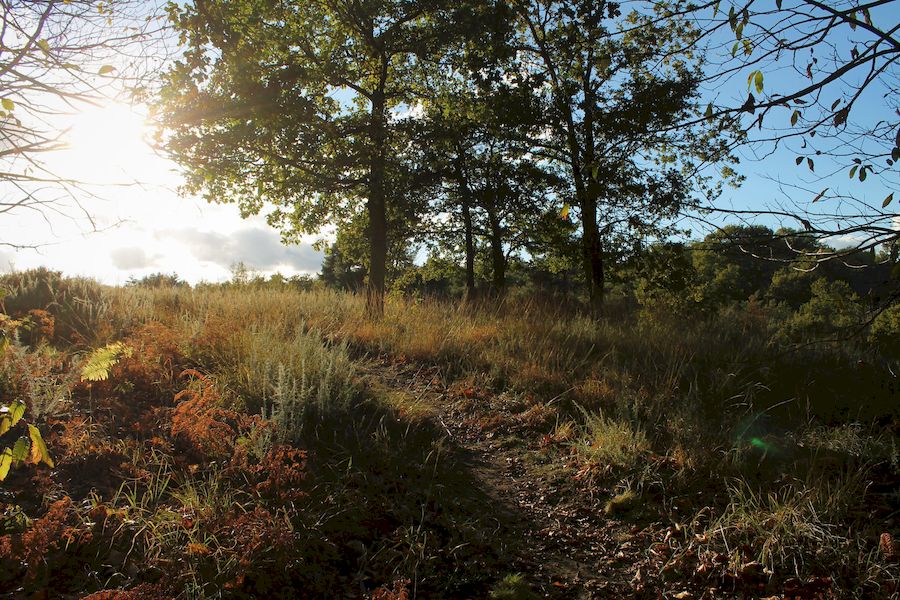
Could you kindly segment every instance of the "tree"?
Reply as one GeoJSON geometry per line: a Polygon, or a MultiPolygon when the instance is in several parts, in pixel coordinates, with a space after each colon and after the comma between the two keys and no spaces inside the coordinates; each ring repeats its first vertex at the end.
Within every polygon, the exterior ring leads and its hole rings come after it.
{"type": "Polygon", "coordinates": [[[543,155],[568,169],[582,228],[582,261],[589,295],[594,306],[601,304],[606,276],[606,240],[661,235],[659,227],[677,213],[688,192],[686,177],[694,171],[689,159],[693,155],[715,160],[727,157],[715,133],[671,127],[684,121],[693,111],[700,71],[690,45],[695,31],[686,21],[671,14],[666,3],[657,4],[644,14],[635,10],[618,22],[621,12],[618,3],[581,0],[517,0],[515,4],[523,33],[517,47],[531,60],[525,66],[543,75],[549,93],[549,136],[540,142],[543,155]]]}
{"type": "Polygon", "coordinates": [[[187,46],[184,56],[167,74],[160,107],[169,133],[165,143],[172,156],[189,171],[187,190],[203,193],[211,201],[238,203],[243,214],[258,213],[266,204],[276,207],[267,217],[290,240],[302,233],[318,233],[324,225],[344,222],[362,207],[368,219],[369,258],[367,304],[371,316],[382,314],[389,238],[389,212],[403,210],[404,196],[395,192],[392,176],[406,172],[399,159],[406,144],[399,114],[416,101],[423,68],[437,59],[454,34],[452,25],[471,16],[467,6],[440,0],[325,0],[301,2],[198,0],[194,5],[169,7],[172,20],[187,46]]]}
{"type": "Polygon", "coordinates": [[[438,244],[463,247],[467,298],[475,297],[475,260],[479,240],[483,240],[488,249],[493,293],[502,294],[505,288],[507,264],[510,256],[520,251],[532,242],[534,231],[544,225],[542,217],[555,206],[562,205],[557,193],[563,184],[550,165],[532,155],[531,139],[542,129],[542,108],[531,81],[516,76],[507,66],[502,71],[505,76],[479,77],[476,72],[455,80],[438,82],[426,109],[425,127],[430,141],[429,160],[435,172],[441,175],[445,185],[431,211],[434,222],[430,227],[438,244]]]}
{"type": "MultiPolygon", "coordinates": [[[[85,181],[60,176],[45,160],[47,154],[65,146],[65,130],[60,118],[63,113],[76,110],[88,104],[98,104],[121,92],[138,93],[152,62],[164,56],[155,4],[135,0],[50,0],[39,2],[27,0],[4,0],[0,5],[0,166],[0,179],[6,185],[0,203],[0,216],[33,211],[48,219],[55,214],[72,215],[72,209],[80,211],[93,226],[92,216],[83,210],[79,200],[90,192],[85,181]]],[[[7,240],[0,240],[0,245],[22,247],[7,240]]]]}

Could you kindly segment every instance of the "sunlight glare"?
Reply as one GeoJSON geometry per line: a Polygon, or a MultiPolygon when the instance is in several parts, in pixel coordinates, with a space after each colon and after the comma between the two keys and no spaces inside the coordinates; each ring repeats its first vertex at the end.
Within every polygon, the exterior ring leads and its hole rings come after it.
{"type": "Polygon", "coordinates": [[[90,107],[72,117],[71,126],[67,136],[68,146],[66,153],[67,166],[73,170],[74,175],[80,178],[119,178],[142,179],[144,165],[153,153],[147,142],[149,131],[144,115],[125,104],[111,103],[102,107],[90,107]]]}

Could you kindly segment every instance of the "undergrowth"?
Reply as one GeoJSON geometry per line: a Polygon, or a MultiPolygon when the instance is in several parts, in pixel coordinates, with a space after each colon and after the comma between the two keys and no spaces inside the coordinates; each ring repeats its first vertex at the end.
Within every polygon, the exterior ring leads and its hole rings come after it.
{"type": "Polygon", "coordinates": [[[613,306],[601,319],[537,300],[513,300],[476,307],[389,298],[383,321],[367,320],[362,297],[323,291],[300,293],[266,289],[108,288],[40,273],[22,278],[4,304],[12,317],[32,320],[32,328],[9,337],[0,354],[0,404],[24,398],[31,421],[43,432],[55,464],[24,464],[12,470],[0,507],[0,589],[34,593],[49,587],[64,592],[144,593],[146,597],[323,597],[337,590],[377,597],[533,597],[527,582],[509,568],[512,552],[487,498],[448,441],[436,414],[446,408],[486,435],[505,436],[611,521],[670,519],[677,534],[666,535],[657,574],[665,590],[670,572],[693,584],[753,594],[822,589],[842,597],[891,597],[900,579],[892,541],[898,534],[897,366],[861,340],[788,349],[771,342],[781,314],[753,304],[692,320],[613,306]],[[375,356],[412,376],[427,370],[446,407],[426,406],[419,394],[373,382],[365,374],[375,356]],[[121,348],[96,371],[96,350],[121,348]]]}

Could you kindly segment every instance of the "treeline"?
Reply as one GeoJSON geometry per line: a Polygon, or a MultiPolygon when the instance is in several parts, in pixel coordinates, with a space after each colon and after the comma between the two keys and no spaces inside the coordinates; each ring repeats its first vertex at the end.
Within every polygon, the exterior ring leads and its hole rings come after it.
{"type": "MultiPolygon", "coordinates": [[[[734,310],[762,312],[771,323],[772,340],[780,343],[866,337],[889,356],[900,357],[900,309],[897,300],[898,247],[837,254],[834,248],[810,240],[796,231],[755,226],[728,226],[701,239],[685,243],[661,242],[633,248],[610,265],[607,297],[626,314],[641,313],[641,318],[670,318],[700,320],[734,310]]],[[[578,310],[589,310],[580,273],[566,262],[519,254],[503,258],[503,297],[496,287],[497,278],[488,244],[477,243],[474,264],[474,297],[481,301],[494,301],[509,297],[559,301],[578,310]]],[[[413,299],[455,301],[474,300],[461,259],[452,253],[431,253],[421,261],[411,251],[394,258],[388,280],[388,293],[413,299]]],[[[231,280],[220,284],[200,283],[197,287],[240,287],[310,291],[323,288],[362,293],[366,284],[366,265],[343,254],[336,243],[325,257],[319,276],[274,274],[266,276],[239,264],[233,267],[231,280]]],[[[175,275],[155,274],[130,281],[129,285],[146,287],[187,286],[175,275]]]]}
{"type": "MultiPolygon", "coordinates": [[[[843,252],[837,257],[837,250],[791,229],[773,230],[763,226],[726,226],[700,240],[684,242],[666,241],[635,245],[610,257],[607,276],[609,293],[618,299],[631,299],[643,304],[662,301],[694,310],[715,309],[754,298],[776,300],[796,309],[810,298],[813,283],[820,279],[843,283],[847,293],[861,297],[869,307],[876,308],[893,299],[895,268],[898,259],[896,247],[877,251],[843,252]]],[[[506,255],[499,269],[494,263],[489,243],[476,244],[474,267],[476,296],[497,297],[511,289],[515,292],[567,295],[576,300],[584,297],[584,286],[578,269],[568,261],[546,256],[506,255]]],[[[389,289],[406,294],[457,299],[467,295],[466,274],[460,254],[446,251],[430,252],[424,261],[417,261],[414,252],[408,252],[393,258],[389,289]]],[[[345,253],[337,242],[325,257],[319,279],[327,286],[348,291],[361,291],[365,285],[366,269],[363,257],[345,253]]],[[[577,247],[570,247],[570,253],[577,253],[577,247]]]]}

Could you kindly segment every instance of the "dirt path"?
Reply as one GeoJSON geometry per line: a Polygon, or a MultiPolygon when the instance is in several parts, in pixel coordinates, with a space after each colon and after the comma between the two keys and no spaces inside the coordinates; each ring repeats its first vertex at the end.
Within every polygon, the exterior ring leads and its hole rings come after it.
{"type": "Polygon", "coordinates": [[[603,489],[588,493],[572,479],[572,469],[553,469],[550,460],[567,460],[553,452],[541,453],[538,435],[532,444],[518,432],[495,428],[488,430],[478,424],[467,407],[472,402],[460,402],[458,393],[442,377],[438,368],[417,368],[370,359],[363,365],[361,375],[370,385],[402,395],[398,402],[417,418],[427,419],[440,426],[455,451],[456,459],[469,473],[491,503],[483,509],[491,512],[503,526],[497,541],[510,558],[505,574],[521,573],[539,597],[580,599],[661,597],[647,585],[648,549],[664,527],[660,522],[648,522],[644,515],[639,519],[609,517],[604,511],[606,496],[603,489]]]}

